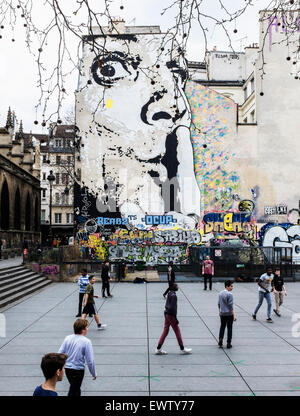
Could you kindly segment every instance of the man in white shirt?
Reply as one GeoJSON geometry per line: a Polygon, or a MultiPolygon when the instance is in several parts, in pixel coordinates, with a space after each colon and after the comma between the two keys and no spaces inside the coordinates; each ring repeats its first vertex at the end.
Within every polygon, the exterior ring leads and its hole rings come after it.
{"type": "Polygon", "coordinates": [[[256,320],[256,315],[263,302],[264,298],[266,298],[268,306],[267,311],[267,322],[269,323],[273,323],[271,316],[272,301],[270,292],[272,280],[273,280],[274,276],[272,273],[272,268],[268,267],[265,272],[260,278],[258,282],[259,290],[258,288],[259,294],[259,301],[254,312],[252,316],[253,320],[256,320]]]}

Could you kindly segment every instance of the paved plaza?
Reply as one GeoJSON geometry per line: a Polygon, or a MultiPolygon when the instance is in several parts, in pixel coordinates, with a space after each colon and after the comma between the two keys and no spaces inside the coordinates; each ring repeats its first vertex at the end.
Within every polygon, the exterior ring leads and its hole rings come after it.
{"type": "MultiPolygon", "coordinates": [[[[166,287],[165,283],[134,284],[130,283],[112,283],[113,299],[96,299],[101,321],[108,324],[108,329],[98,332],[94,321],[89,328],[88,337],[92,340],[98,377],[94,382],[87,368],[82,387],[82,395],[111,396],[221,396],[275,396],[300,395],[300,337],[293,337],[292,327],[297,336],[297,323],[292,321],[293,314],[300,312],[300,283],[286,283],[288,296],[284,298],[281,318],[273,316],[274,324],[266,323],[266,301],[258,312],[257,321],[252,321],[251,315],[258,301],[257,283],[235,283],[233,292],[238,320],[234,324],[232,350],[218,349],[217,344],[219,325],[217,305],[218,292],[224,288],[224,283],[214,283],[212,291],[204,291],[201,283],[180,283],[178,294],[178,317],[185,346],[193,348],[192,355],[181,355],[172,328],[163,347],[169,353],[165,356],[158,356],[154,354],[158,339],[163,329],[163,313],[165,302],[162,294],[166,287]]],[[[73,332],[72,326],[77,312],[78,290],[76,283],[53,283],[49,287],[18,304],[3,311],[6,319],[6,337],[0,338],[0,395],[27,396],[32,395],[34,388],[43,382],[40,366],[41,357],[46,353],[57,351],[65,336],[73,332]]],[[[57,386],[58,395],[67,396],[68,383],[65,377],[57,386]]],[[[101,283],[95,282],[95,293],[100,295],[101,283]]]]}

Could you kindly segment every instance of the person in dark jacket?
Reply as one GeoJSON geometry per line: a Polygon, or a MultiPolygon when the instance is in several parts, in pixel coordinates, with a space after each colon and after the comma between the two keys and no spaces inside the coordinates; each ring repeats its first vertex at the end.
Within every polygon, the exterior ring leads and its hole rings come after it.
{"type": "Polygon", "coordinates": [[[159,340],[157,348],[154,354],[161,355],[167,354],[167,352],[161,349],[165,339],[169,332],[169,327],[172,326],[176,336],[180,349],[183,354],[187,354],[191,353],[192,349],[184,347],[183,343],[180,329],[178,325],[179,323],[177,319],[177,298],[176,291],[178,291],[178,285],[175,283],[170,284],[164,312],[165,318],[164,329],[162,334],[159,340]]]}
{"type": "Polygon", "coordinates": [[[170,261],[169,263],[167,275],[168,283],[169,285],[167,289],[163,294],[163,297],[167,297],[166,296],[170,290],[170,286],[174,284],[175,282],[175,273],[173,269],[173,261],[170,261]]]}
{"type": "Polygon", "coordinates": [[[109,297],[113,297],[110,293],[110,286],[109,279],[110,281],[109,270],[109,262],[107,261],[104,265],[102,269],[101,277],[102,281],[102,297],[105,298],[109,297]],[[107,293],[107,297],[105,294],[105,289],[107,293]]]}

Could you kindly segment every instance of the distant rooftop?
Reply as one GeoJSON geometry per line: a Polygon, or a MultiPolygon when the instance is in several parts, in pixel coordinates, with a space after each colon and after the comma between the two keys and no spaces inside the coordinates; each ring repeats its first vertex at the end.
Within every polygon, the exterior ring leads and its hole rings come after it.
{"type": "Polygon", "coordinates": [[[100,27],[98,26],[92,27],[92,31],[93,35],[82,36],[85,39],[89,39],[89,38],[108,35],[113,36],[128,35],[151,34],[161,34],[160,26],[126,26],[124,20],[120,19],[114,19],[112,26],[104,26],[100,27]]]}

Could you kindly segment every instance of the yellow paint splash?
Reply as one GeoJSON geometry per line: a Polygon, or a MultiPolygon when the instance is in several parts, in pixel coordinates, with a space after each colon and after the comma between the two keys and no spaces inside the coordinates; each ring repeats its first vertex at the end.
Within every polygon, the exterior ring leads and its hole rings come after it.
{"type": "Polygon", "coordinates": [[[106,104],[107,108],[112,108],[113,102],[113,100],[111,99],[107,99],[106,104]]]}

